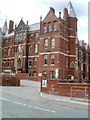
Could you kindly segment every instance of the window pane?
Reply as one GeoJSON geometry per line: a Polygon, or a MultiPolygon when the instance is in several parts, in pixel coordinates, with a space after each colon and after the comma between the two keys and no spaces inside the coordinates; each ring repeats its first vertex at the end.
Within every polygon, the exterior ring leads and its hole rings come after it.
{"type": "Polygon", "coordinates": [[[38,50],[38,44],[35,44],[35,52],[39,51],[38,50]]]}
{"type": "Polygon", "coordinates": [[[54,73],[54,71],[50,71],[50,78],[53,79],[55,78],[54,73]]]}
{"type": "Polygon", "coordinates": [[[31,32],[30,36],[30,40],[34,39],[34,36],[31,32]]]}
{"type": "Polygon", "coordinates": [[[43,29],[43,33],[46,33],[46,26],[44,26],[43,29]]]}
{"type": "Polygon", "coordinates": [[[57,31],[57,25],[55,23],[53,26],[53,30],[56,31],[57,31]]]}
{"type": "Polygon", "coordinates": [[[26,40],[26,32],[23,32],[23,40],[26,40]]]}
{"type": "Polygon", "coordinates": [[[47,55],[44,55],[44,65],[47,64],[47,55]]]}
{"type": "Polygon", "coordinates": [[[51,32],[52,30],[52,25],[49,25],[48,28],[48,32],[51,32]]]}
{"type": "Polygon", "coordinates": [[[38,65],[37,64],[37,59],[38,58],[34,57],[34,66],[38,65]]]}
{"type": "Polygon", "coordinates": [[[33,76],[36,76],[37,75],[36,71],[33,71],[33,76]]]}
{"type": "Polygon", "coordinates": [[[44,44],[45,45],[45,49],[49,48],[48,47],[48,39],[45,39],[44,44]]]}
{"type": "Polygon", "coordinates": [[[55,65],[54,64],[54,55],[51,55],[51,64],[55,65]]]}
{"type": "Polygon", "coordinates": [[[8,48],[8,55],[10,55],[10,48],[8,48]]]}
{"type": "Polygon", "coordinates": [[[51,43],[51,48],[54,48],[55,46],[55,38],[52,38],[51,43]]]}
{"type": "Polygon", "coordinates": [[[32,52],[32,45],[30,45],[29,48],[29,52],[32,52]]]}
{"type": "Polygon", "coordinates": [[[31,66],[32,64],[32,59],[30,57],[29,60],[28,65],[31,66]]]}
{"type": "Polygon", "coordinates": [[[40,37],[38,35],[38,33],[35,33],[36,38],[40,37]]]}

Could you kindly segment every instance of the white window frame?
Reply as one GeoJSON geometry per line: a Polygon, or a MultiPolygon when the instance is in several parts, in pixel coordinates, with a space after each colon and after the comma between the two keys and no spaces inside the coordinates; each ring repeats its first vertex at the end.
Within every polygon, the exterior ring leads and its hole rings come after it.
{"type": "Polygon", "coordinates": [[[38,44],[35,44],[35,53],[38,52],[38,44]]]}
{"type": "Polygon", "coordinates": [[[48,47],[48,39],[44,39],[44,48],[47,49],[48,47]]]}

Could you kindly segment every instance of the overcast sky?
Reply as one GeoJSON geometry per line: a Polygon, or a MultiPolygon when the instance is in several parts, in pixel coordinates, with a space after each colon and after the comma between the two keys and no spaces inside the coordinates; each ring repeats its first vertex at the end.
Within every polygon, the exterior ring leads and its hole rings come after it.
{"type": "MultiPolygon", "coordinates": [[[[55,13],[57,17],[59,16],[59,12],[61,11],[63,15],[63,8],[67,7],[69,0],[1,0],[0,3],[0,27],[2,27],[6,18],[7,15],[7,21],[12,20],[18,25],[18,24],[21,19],[22,16],[25,23],[26,23],[27,20],[29,20],[29,24],[31,24],[36,23],[40,21],[40,18],[41,14],[43,19],[44,19],[48,12],[51,6],[52,7],[55,9],[55,13]]],[[[84,41],[88,43],[88,1],[90,0],[71,0],[72,3],[78,19],[78,36],[79,40],[86,40],[84,41]]]]}

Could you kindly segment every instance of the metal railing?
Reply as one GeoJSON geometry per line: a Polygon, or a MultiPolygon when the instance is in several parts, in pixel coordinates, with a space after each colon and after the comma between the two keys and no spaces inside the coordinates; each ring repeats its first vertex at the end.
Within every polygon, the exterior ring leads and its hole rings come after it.
{"type": "MultiPolygon", "coordinates": [[[[90,88],[88,87],[82,87],[76,86],[72,86],[71,89],[71,93],[70,96],[72,101],[73,99],[76,100],[77,98],[82,99],[82,97],[84,101],[85,101],[90,100],[90,95],[89,97],[90,93],[90,88]]],[[[90,101],[88,101],[88,102],[89,102],[90,101]]]]}

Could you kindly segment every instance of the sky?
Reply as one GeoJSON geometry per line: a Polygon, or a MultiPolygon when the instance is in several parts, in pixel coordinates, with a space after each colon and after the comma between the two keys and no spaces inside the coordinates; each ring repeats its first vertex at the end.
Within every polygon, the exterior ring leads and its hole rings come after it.
{"type": "MultiPolygon", "coordinates": [[[[0,27],[2,27],[5,21],[6,18],[9,23],[9,20],[13,20],[15,24],[17,24],[18,25],[22,17],[23,17],[24,22],[26,23],[28,19],[30,25],[31,24],[36,23],[40,21],[40,17],[41,15],[43,20],[44,19],[50,9],[50,7],[53,7],[55,9],[55,13],[57,17],[59,16],[59,12],[61,12],[63,15],[63,10],[66,6],[67,7],[69,0],[0,0],[0,27]]],[[[78,39],[80,40],[84,40],[87,44],[88,42],[88,1],[90,0],[71,0],[73,6],[78,19],[78,39]]]]}

